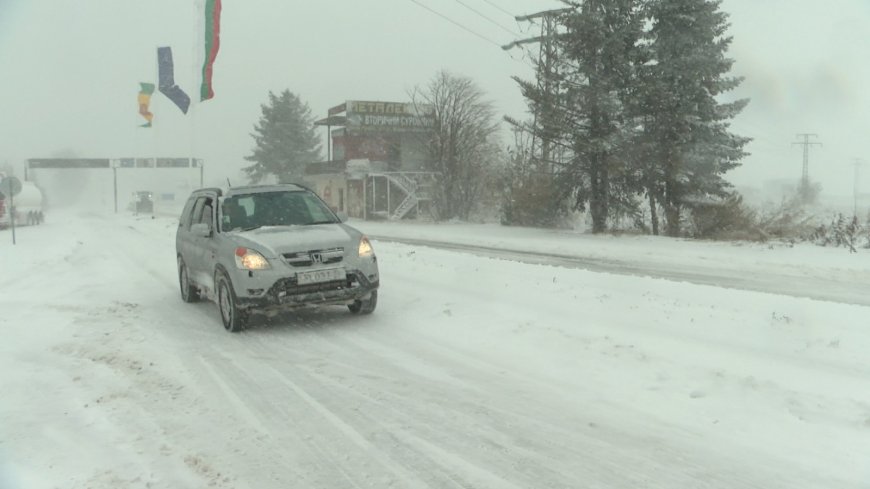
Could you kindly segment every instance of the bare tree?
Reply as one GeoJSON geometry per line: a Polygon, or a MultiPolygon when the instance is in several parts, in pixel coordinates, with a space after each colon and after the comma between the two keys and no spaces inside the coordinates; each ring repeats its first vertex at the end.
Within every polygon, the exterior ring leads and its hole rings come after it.
{"type": "Polygon", "coordinates": [[[439,173],[439,182],[435,203],[438,219],[460,218],[467,219],[484,194],[488,185],[494,183],[494,168],[499,158],[500,151],[497,138],[499,128],[493,104],[484,98],[485,94],[470,78],[453,75],[442,70],[424,87],[414,88],[412,99],[419,112],[427,111],[434,118],[433,130],[429,135],[426,144],[428,170],[439,173]]]}

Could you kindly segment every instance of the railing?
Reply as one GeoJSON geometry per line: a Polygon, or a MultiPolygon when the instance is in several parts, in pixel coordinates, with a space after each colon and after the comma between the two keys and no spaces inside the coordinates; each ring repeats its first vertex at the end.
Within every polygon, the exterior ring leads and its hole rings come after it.
{"type": "Polygon", "coordinates": [[[383,173],[370,174],[371,177],[383,177],[400,189],[406,196],[395,209],[387,216],[392,220],[399,220],[403,218],[422,201],[431,199],[427,188],[436,183],[438,174],[431,172],[381,172],[383,173]]]}

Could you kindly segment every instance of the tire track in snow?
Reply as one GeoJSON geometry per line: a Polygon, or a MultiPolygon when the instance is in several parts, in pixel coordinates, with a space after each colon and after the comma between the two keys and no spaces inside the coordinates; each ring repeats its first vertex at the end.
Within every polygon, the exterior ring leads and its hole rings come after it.
{"type": "MultiPolygon", "coordinates": [[[[382,433],[375,435],[371,433],[371,426],[386,427],[381,421],[375,418],[361,419],[365,415],[357,410],[349,408],[336,411],[334,406],[327,407],[314,396],[320,396],[330,399],[341,399],[347,397],[311,375],[310,369],[328,362],[318,361],[319,356],[309,356],[310,353],[290,364],[278,363],[287,367],[287,373],[271,367],[272,372],[276,378],[324,418],[342,435],[347,438],[376,462],[386,467],[401,478],[407,484],[415,473],[442,474],[445,481],[452,481],[459,487],[471,487],[475,486],[464,481],[449,464],[431,459],[426,453],[435,453],[431,450],[423,452],[417,447],[404,443],[394,435],[392,429],[382,429],[382,433]],[[364,431],[382,441],[386,437],[402,449],[398,450],[392,448],[385,452],[382,442],[377,445],[362,434],[364,431]],[[307,379],[304,387],[299,383],[303,378],[307,379]]],[[[514,487],[505,480],[482,468],[465,471],[474,473],[477,478],[503,481],[498,487],[514,487]],[[490,474],[485,477],[480,474],[490,474]]],[[[441,483],[429,484],[425,481],[417,480],[419,487],[444,487],[441,483]]],[[[249,379],[254,383],[264,384],[261,371],[257,379],[249,379]]],[[[381,410],[384,414],[395,410],[386,404],[381,410]]],[[[307,351],[304,346],[290,353],[295,357],[297,353],[307,351]]],[[[242,371],[253,370],[257,368],[252,365],[242,371]]],[[[222,364],[233,362],[229,359],[225,359],[222,364]]],[[[268,345],[276,345],[274,341],[269,341],[268,345]]],[[[321,428],[319,436],[325,436],[321,428]]],[[[347,406],[347,401],[341,405],[347,406]]],[[[267,343],[260,343],[261,347],[267,343]]]]}
{"type": "MultiPolygon", "coordinates": [[[[181,427],[181,413],[177,404],[167,412],[165,404],[154,401],[165,394],[175,396],[177,378],[166,384],[143,383],[139,376],[129,376],[131,395],[141,400],[129,414],[136,413],[128,422],[139,423],[148,422],[159,428],[147,431],[160,432],[170,454],[193,475],[204,481],[211,487],[226,487],[245,488],[250,487],[243,479],[225,474],[226,470],[214,469],[227,459],[224,453],[214,461],[203,457],[203,439],[179,436],[187,430],[181,427]]],[[[98,274],[115,263],[118,269],[124,270],[133,281],[113,290],[113,295],[129,294],[130,290],[158,291],[157,300],[164,295],[159,291],[166,290],[166,296],[176,291],[173,277],[167,269],[152,267],[153,257],[144,255],[155,251],[147,242],[143,245],[140,239],[130,239],[134,231],[126,228],[102,230],[101,226],[111,227],[107,223],[98,221],[92,224],[105,239],[100,256],[104,266],[95,270],[98,274]]],[[[210,335],[202,321],[191,320],[190,315],[208,316],[201,307],[187,307],[179,301],[172,305],[149,303],[156,296],[152,292],[149,299],[138,298],[142,315],[127,334],[140,330],[148,341],[148,345],[176,345],[179,350],[192,350],[204,340],[213,340],[216,334],[224,334],[221,327],[213,327],[210,335]],[[140,325],[148,325],[148,329],[142,329],[140,325]]],[[[211,405],[196,401],[209,393],[201,391],[182,395],[182,401],[189,406],[198,405],[196,419],[214,418],[218,411],[211,405]]],[[[140,363],[149,361],[144,351],[132,352],[127,345],[116,341],[104,346],[107,355],[123,353],[130,362],[140,363]]],[[[214,432],[216,439],[231,437],[232,433],[214,432]]],[[[188,381],[183,384],[189,389],[193,384],[188,381]]],[[[213,319],[209,318],[208,324],[213,324],[213,319]]]]}
{"type": "MultiPolygon", "coordinates": [[[[568,472],[574,488],[589,480],[652,487],[756,487],[761,480],[769,487],[807,486],[819,480],[804,468],[779,479],[774,467],[733,469],[737,465],[703,450],[686,455],[686,450],[700,445],[698,433],[666,433],[667,437],[656,439],[657,430],[646,430],[626,412],[609,419],[627,419],[626,425],[583,428],[582,419],[567,418],[564,412],[578,407],[557,400],[561,386],[524,376],[522,365],[514,365],[507,379],[496,374],[502,367],[471,351],[457,351],[462,338],[442,337],[402,328],[407,316],[388,313],[363,323],[339,318],[333,314],[303,314],[292,316],[309,325],[265,327],[235,336],[224,334],[212,305],[190,306],[178,301],[173,259],[164,267],[152,266],[154,252],[164,249],[126,234],[112,238],[130,250],[114,250],[107,259],[127,264],[129,271],[141,268],[160,292],[149,297],[155,342],[170,349],[204,383],[196,386],[209,409],[201,416],[222,429],[236,430],[221,436],[229,445],[200,450],[207,465],[228,465],[258,487],[287,487],[272,476],[295,477],[301,486],[360,487],[358,481],[383,486],[400,481],[405,471],[417,476],[419,487],[470,487],[487,477],[477,467],[517,484],[529,479],[508,461],[487,458],[473,443],[491,443],[537,455],[539,481],[551,486],[563,481],[544,470],[568,472]],[[679,436],[695,436],[695,443],[680,447],[679,436]],[[247,413],[238,411],[231,397],[246,404],[247,413]],[[463,453],[463,460],[456,461],[444,453],[463,453]],[[382,459],[401,468],[398,474],[382,459]],[[269,432],[265,437],[256,429],[258,425],[269,432]],[[468,389],[481,388],[477,397],[468,389]],[[572,469],[571,460],[581,468],[572,469]]],[[[396,291],[413,277],[394,278],[396,291]]],[[[175,437],[180,449],[189,445],[175,437]]],[[[723,452],[737,453],[732,446],[723,452]]]]}
{"type": "MultiPolygon", "coordinates": [[[[480,412],[498,413],[497,418],[505,423],[508,445],[515,449],[519,445],[525,445],[530,453],[551,454],[537,456],[538,467],[554,466],[553,453],[564,462],[553,467],[552,472],[536,480],[546,480],[553,483],[560,478],[554,474],[569,473],[579,460],[599,459],[600,453],[613,452],[613,441],[583,440],[589,436],[575,433],[566,439],[565,425],[558,425],[564,417],[560,416],[553,399],[540,400],[530,414],[517,414],[517,409],[509,410],[493,407],[502,399],[518,400],[513,391],[474,403],[468,401],[469,392],[442,391],[422,393],[417,388],[440,385],[430,379],[417,379],[404,384],[418,386],[405,395],[398,394],[395,387],[381,390],[375,387],[379,397],[371,411],[382,414],[393,413],[395,417],[371,416],[369,422],[384,426],[384,422],[391,421],[385,430],[398,443],[417,453],[414,464],[423,472],[438,472],[450,474],[449,480],[457,480],[455,468],[449,468],[444,460],[434,461],[427,456],[438,451],[426,450],[408,441],[416,438],[438,440],[442,443],[449,441],[442,450],[465,454],[472,459],[479,455],[473,447],[480,444],[479,428],[491,420],[481,418],[480,412]],[[411,426],[427,435],[402,437],[395,433],[408,430],[411,426]]],[[[350,347],[346,344],[352,340],[329,333],[330,339],[341,339],[342,345],[336,349],[370,368],[384,360],[371,345],[350,347]]],[[[595,480],[608,480],[619,476],[623,471],[604,463],[585,475],[595,480]]],[[[652,464],[654,460],[646,460],[631,450],[618,457],[622,461],[634,459],[634,468],[652,464]]],[[[649,441],[621,433],[621,446],[631,446],[649,441]]],[[[490,467],[502,474],[512,472],[499,465],[497,458],[476,465],[490,467]]],[[[485,379],[479,385],[486,385],[490,395],[496,393],[495,383],[485,379]]],[[[573,487],[582,482],[582,477],[564,483],[564,487],[573,487]]],[[[339,378],[354,378],[352,372],[339,374],[339,378]]],[[[668,458],[669,450],[659,451],[659,458],[668,458]]],[[[388,362],[383,369],[395,369],[396,365],[388,362]]],[[[311,368],[309,362],[303,362],[298,368],[311,368]]],[[[405,379],[399,368],[394,377],[405,379]]],[[[547,469],[537,469],[538,476],[543,476],[547,469]]],[[[321,374],[317,384],[325,383],[321,374]]],[[[526,480],[525,484],[534,484],[534,480],[526,480]]],[[[598,435],[612,437],[615,433],[598,435]]],[[[600,428],[586,433],[591,435],[600,428]]],[[[478,469],[477,474],[488,470],[478,469]]]]}
{"type": "MultiPolygon", "coordinates": [[[[657,440],[648,437],[640,438],[631,435],[631,427],[627,426],[617,432],[610,431],[598,436],[610,438],[610,445],[629,447],[634,446],[646,447],[646,451],[655,454],[653,458],[647,461],[646,464],[652,464],[649,470],[655,472],[654,467],[667,464],[671,457],[679,457],[685,460],[695,460],[695,466],[699,471],[703,470],[705,463],[701,455],[693,455],[697,450],[696,443],[691,443],[674,452],[674,448],[668,449],[666,445],[656,447],[657,440]],[[620,441],[614,443],[615,439],[620,441]]],[[[331,342],[336,343],[336,348],[328,351],[346,353],[348,360],[355,358],[359,365],[365,365],[362,371],[371,370],[374,365],[386,371],[397,366],[396,362],[386,362],[382,367],[383,355],[378,352],[377,344],[366,342],[353,348],[347,343],[352,343],[360,338],[368,338],[368,336],[361,336],[359,330],[352,330],[344,333],[340,328],[320,328],[319,335],[328,338],[331,342]]],[[[455,351],[440,360],[449,364],[453,363],[459,371],[467,371],[467,364],[480,361],[473,356],[466,357],[457,365],[455,351]]],[[[579,439],[566,439],[561,447],[540,447],[544,452],[559,453],[563,450],[569,451],[578,446],[579,439]]],[[[748,471],[746,478],[747,487],[752,487],[754,480],[775,478],[773,474],[769,474],[762,476],[756,471],[767,472],[764,468],[754,468],[756,472],[748,471]]],[[[736,482],[730,479],[724,479],[722,474],[711,474],[707,476],[714,487],[730,486],[736,482]]],[[[429,378],[418,378],[410,380],[405,372],[400,369],[394,371],[393,377],[407,379],[411,383],[420,386],[425,385],[433,380],[429,378]]],[[[421,338],[412,341],[405,337],[400,338],[391,338],[394,342],[403,344],[405,348],[413,349],[415,344],[421,344],[421,338]]],[[[394,396],[389,402],[383,401],[384,405],[398,404],[413,410],[417,405],[407,406],[407,398],[398,398],[394,396]]],[[[440,394],[442,399],[461,399],[463,395],[453,392],[440,394]]],[[[531,434],[531,439],[541,438],[546,439],[560,439],[558,432],[554,428],[553,435],[536,436],[531,434]]],[[[480,369],[483,373],[490,372],[496,369],[504,369],[504,366],[488,366],[484,363],[480,369]]],[[[386,341],[390,334],[382,329],[378,329],[379,339],[386,341]]],[[[273,348],[279,344],[271,338],[264,338],[263,342],[273,348]]],[[[354,376],[355,372],[349,371],[339,375],[360,380],[359,375],[354,376]]],[[[542,411],[532,411],[542,418],[547,419],[549,415],[546,409],[542,411]]],[[[596,459],[595,450],[579,454],[588,458],[596,459]]],[[[422,352],[426,357],[431,355],[431,343],[426,343],[426,347],[422,352]]],[[[426,412],[419,412],[416,417],[417,421],[427,420],[426,412]]],[[[391,389],[379,393],[380,396],[390,398],[391,389]]],[[[697,438],[697,433],[684,433],[685,438],[697,438]]],[[[306,327],[306,331],[318,331],[318,325],[306,327]]],[[[487,385],[487,389],[492,389],[493,382],[488,383],[483,379],[481,385],[487,385]]],[[[445,426],[456,424],[454,420],[445,419],[445,426]]],[[[642,422],[637,428],[637,432],[643,433],[645,430],[642,422]]],[[[662,438],[673,438],[673,433],[662,433],[662,438]]],[[[620,457],[624,460],[632,460],[630,453],[620,457]]],[[[674,483],[686,484],[689,479],[680,479],[674,483]]],[[[544,406],[558,406],[558,403],[543,403],[544,406]]],[[[624,419],[631,419],[635,417],[626,413],[624,419]]],[[[335,358],[330,358],[328,364],[335,364],[335,358]]],[[[641,467],[645,463],[636,463],[634,467],[641,467]]],[[[413,333],[409,332],[404,336],[413,337],[413,333]]],[[[409,372],[420,371],[416,367],[409,372]]],[[[470,409],[462,407],[466,414],[470,409]]],[[[811,474],[806,474],[808,479],[812,479],[811,474]]],[[[502,398],[510,398],[508,394],[502,398]]],[[[460,434],[456,439],[462,439],[460,434]]],[[[678,426],[671,427],[679,430],[678,426]]],[[[787,483],[782,487],[788,487],[787,483]]],[[[530,417],[536,416],[533,413],[530,417]]]]}
{"type": "MultiPolygon", "coordinates": [[[[409,398],[390,391],[380,391],[376,394],[349,379],[335,378],[323,372],[314,372],[309,370],[309,375],[320,384],[332,386],[343,397],[356,400],[360,405],[354,409],[362,417],[366,417],[366,426],[377,426],[408,451],[415,453],[414,464],[421,470],[440,472],[459,485],[465,487],[446,457],[433,457],[432,453],[465,453],[468,460],[462,464],[473,468],[464,472],[474,474],[485,474],[485,479],[503,481],[494,487],[502,487],[525,483],[524,487],[533,486],[536,481],[546,480],[551,487],[564,477],[566,473],[549,468],[553,459],[529,447],[521,446],[513,439],[515,432],[507,432],[526,421],[523,416],[508,412],[496,419],[486,412],[490,410],[482,403],[473,403],[453,395],[448,406],[430,402],[432,398],[415,397],[413,406],[408,405],[409,398]],[[421,450],[419,446],[408,440],[425,439],[443,446],[437,450],[421,450]],[[479,459],[482,451],[493,458],[489,463],[470,463],[471,459],[479,459]],[[514,477],[523,481],[510,482],[504,477],[514,477]],[[473,454],[462,444],[475,446],[473,454]],[[488,424],[486,433],[481,431],[481,424],[488,424]],[[465,417],[465,423],[457,423],[458,417],[465,417]],[[504,467],[506,461],[512,470],[504,467]],[[497,469],[499,476],[492,471],[497,469]]],[[[563,482],[561,487],[574,487],[573,483],[563,482]]],[[[535,431],[541,435],[545,431],[535,431]]]]}
{"type": "Polygon", "coordinates": [[[375,457],[377,461],[399,477],[405,483],[404,487],[415,488],[425,488],[429,486],[414,473],[393,461],[389,454],[383,454],[379,448],[370,442],[354,428],[331,410],[318,401],[305,390],[301,388],[287,376],[272,368],[273,372],[277,374],[280,380],[327,421],[331,425],[343,434],[346,438],[368,454],[375,457]]]}
{"type": "Polygon", "coordinates": [[[394,482],[400,479],[405,487],[431,487],[418,480],[414,474],[391,462],[390,458],[381,456],[379,449],[366,442],[363,436],[336,418],[330,416],[316,400],[297,384],[281,375],[278,371],[253,360],[251,356],[222,352],[215,360],[215,369],[220,371],[220,377],[234,392],[234,396],[246,398],[251,406],[245,410],[253,412],[258,424],[265,427],[269,435],[260,439],[259,452],[281,457],[281,461],[273,460],[273,464],[280,467],[301,467],[305,469],[300,475],[307,487],[336,487],[337,470],[343,480],[354,487],[360,486],[356,479],[363,477],[367,479],[378,478],[378,474],[369,474],[367,459],[385,468],[394,482]],[[256,372],[256,377],[249,373],[256,372]]]}

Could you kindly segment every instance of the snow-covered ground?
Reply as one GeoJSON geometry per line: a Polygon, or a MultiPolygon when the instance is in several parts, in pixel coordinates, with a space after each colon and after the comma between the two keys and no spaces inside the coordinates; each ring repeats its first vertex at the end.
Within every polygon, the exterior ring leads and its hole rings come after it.
{"type": "Polygon", "coordinates": [[[856,254],[851,254],[844,248],[821,247],[805,243],[792,245],[783,243],[720,242],[633,235],[593,235],[580,232],[464,223],[435,224],[424,223],[357,221],[355,225],[371,236],[391,241],[426,245],[536,263],[547,263],[609,273],[646,276],[709,285],[781,294],[870,306],[870,250],[860,248],[856,254]]]}
{"type": "MultiPolygon", "coordinates": [[[[0,233],[0,488],[448,488],[866,488],[870,482],[870,308],[663,280],[514,262],[416,246],[376,242],[383,282],[378,312],[359,318],[338,307],[290,314],[234,336],[223,331],[213,304],[182,304],[176,281],[173,220],[71,215],[53,216],[44,226],[21,229],[16,248],[0,233]]],[[[742,263],[781,271],[799,267],[783,258],[795,249],[754,250],[750,259],[742,247],[633,238],[580,238],[552,233],[535,237],[535,247],[553,252],[587,245],[590,252],[647,243],[654,247],[641,261],[665,255],[677,262],[707,261],[710,268],[742,263]]],[[[867,272],[866,256],[802,249],[808,269],[867,272]]]]}

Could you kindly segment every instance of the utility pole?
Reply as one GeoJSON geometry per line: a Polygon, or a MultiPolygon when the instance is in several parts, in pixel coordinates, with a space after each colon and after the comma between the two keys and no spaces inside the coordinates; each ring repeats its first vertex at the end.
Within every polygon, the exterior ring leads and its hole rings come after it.
{"type": "MultiPolygon", "coordinates": [[[[539,49],[537,67],[538,71],[536,76],[539,90],[543,93],[543,111],[550,112],[559,86],[555,81],[557,50],[554,41],[558,36],[556,18],[561,15],[575,11],[574,7],[537,12],[532,14],[514,17],[517,22],[533,22],[537,19],[542,19],[540,35],[535,37],[514,41],[502,47],[506,51],[526,44],[539,43],[539,49]]],[[[539,117],[542,119],[541,155],[540,170],[546,174],[551,173],[551,153],[554,128],[549,113],[542,114],[535,108],[533,127],[537,129],[539,117]]],[[[533,134],[531,152],[534,157],[537,134],[533,134]]]]}
{"type": "Polygon", "coordinates": [[[113,172],[113,178],[114,200],[114,211],[116,215],[118,212],[118,182],[117,173],[119,162],[112,160],[110,164],[111,164],[113,172]]]}
{"type": "MultiPolygon", "coordinates": [[[[811,146],[822,146],[822,142],[816,142],[809,140],[812,138],[818,138],[818,134],[806,133],[797,134],[797,138],[801,140],[792,144],[803,146],[803,165],[801,183],[800,187],[802,192],[807,192],[809,191],[809,150],[811,146]]],[[[802,195],[807,195],[806,193],[802,195]]]]}

